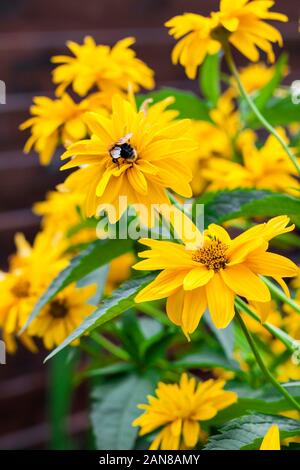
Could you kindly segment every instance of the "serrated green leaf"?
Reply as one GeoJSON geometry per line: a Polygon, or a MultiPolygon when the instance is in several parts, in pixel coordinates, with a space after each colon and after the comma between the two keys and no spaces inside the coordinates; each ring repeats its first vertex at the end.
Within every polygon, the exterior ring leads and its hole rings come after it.
{"type": "Polygon", "coordinates": [[[46,361],[55,355],[69,344],[83,335],[117,317],[135,305],[134,299],[137,293],[146,285],[154,279],[155,275],[151,274],[149,275],[133,279],[126,282],[116,289],[110,297],[101,302],[100,306],[77,327],[64,341],[47,356],[46,361]]]}
{"type": "Polygon", "coordinates": [[[93,404],[92,402],[91,420],[96,442],[96,446],[97,450],[128,450],[133,449],[137,436],[138,428],[131,425],[133,421],[142,413],[137,407],[137,405],[145,402],[147,395],[153,391],[154,387],[152,382],[148,376],[129,375],[117,382],[113,382],[109,390],[101,386],[95,389],[92,395],[93,404]]]}
{"type": "Polygon", "coordinates": [[[141,95],[137,95],[136,99],[138,107],[147,99],[152,98],[154,103],[155,103],[164,99],[172,95],[175,99],[175,102],[168,107],[168,109],[174,109],[179,111],[179,117],[182,119],[187,118],[200,120],[211,121],[209,114],[209,108],[205,101],[201,100],[197,95],[192,92],[187,91],[183,91],[173,88],[162,88],[160,90],[141,95]]]}
{"type": "Polygon", "coordinates": [[[271,217],[284,214],[289,216],[295,224],[300,225],[300,199],[289,195],[277,193],[265,190],[236,189],[231,191],[229,190],[207,193],[196,200],[194,204],[204,204],[205,224],[206,226],[212,223],[220,223],[240,217],[255,217],[260,216],[267,217],[271,217]]]}
{"type": "Polygon", "coordinates": [[[216,106],[218,99],[220,95],[220,54],[215,54],[213,55],[207,55],[203,64],[200,70],[200,76],[199,78],[200,88],[204,96],[208,100],[212,107],[216,106]]]}
{"type": "Polygon", "coordinates": [[[131,250],[133,245],[133,241],[128,239],[118,240],[106,239],[108,240],[97,240],[89,245],[84,251],[74,258],[73,258],[69,264],[52,282],[45,293],[40,298],[34,308],[29,318],[21,331],[22,332],[27,328],[32,321],[38,314],[42,308],[58,294],[62,290],[70,284],[78,281],[86,276],[93,271],[105,265],[115,258],[131,250]]]}
{"type": "Polygon", "coordinates": [[[280,431],[280,438],[282,439],[300,435],[300,422],[287,418],[279,416],[263,414],[253,414],[249,415],[246,415],[240,418],[232,420],[219,429],[220,434],[215,435],[210,438],[208,443],[203,450],[254,450],[259,448],[263,438],[272,424],[277,424],[280,431]]]}

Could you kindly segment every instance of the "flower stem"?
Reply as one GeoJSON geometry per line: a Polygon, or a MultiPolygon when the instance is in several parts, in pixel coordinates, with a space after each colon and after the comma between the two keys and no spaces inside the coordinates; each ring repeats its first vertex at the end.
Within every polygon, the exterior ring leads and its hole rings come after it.
{"type": "Polygon", "coordinates": [[[225,56],[228,66],[236,81],[241,95],[245,100],[260,122],[265,128],[269,132],[274,136],[281,145],[286,152],[297,171],[300,176],[300,167],[296,157],[292,152],[289,147],[284,140],[278,133],[270,123],[266,120],[257,107],[251,98],[248,94],[242,82],[238,71],[233,59],[231,51],[228,43],[224,43],[223,45],[225,56]]]}
{"type": "Polygon", "coordinates": [[[262,278],[264,282],[268,287],[274,296],[291,307],[293,309],[299,314],[300,314],[300,305],[291,298],[290,298],[279,288],[271,281],[267,278],[262,276],[262,278]]]}
{"type": "Polygon", "coordinates": [[[259,323],[272,335],[284,344],[287,349],[292,353],[295,351],[295,339],[279,328],[267,322],[262,323],[260,318],[258,314],[245,302],[240,298],[236,297],[235,303],[236,307],[241,311],[245,312],[247,314],[259,323]]]}
{"type": "Polygon", "coordinates": [[[90,336],[96,343],[108,351],[113,355],[125,361],[129,361],[130,357],[126,351],[121,348],[117,346],[102,335],[96,332],[92,332],[90,336]]]}
{"type": "Polygon", "coordinates": [[[246,338],[256,360],[261,370],[267,378],[280,393],[280,394],[284,396],[288,402],[292,405],[293,408],[300,412],[300,405],[288,392],[275,378],[271,373],[264,363],[257,348],[252,336],[239,313],[236,308],[236,316],[238,320],[242,330],[246,338]]]}

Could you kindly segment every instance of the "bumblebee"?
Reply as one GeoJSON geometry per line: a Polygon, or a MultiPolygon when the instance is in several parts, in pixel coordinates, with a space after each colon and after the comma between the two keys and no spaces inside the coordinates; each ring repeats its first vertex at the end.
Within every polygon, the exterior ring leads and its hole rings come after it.
{"type": "Polygon", "coordinates": [[[129,141],[132,136],[132,132],[128,134],[117,142],[110,148],[109,152],[112,159],[113,163],[118,163],[118,164],[123,161],[119,159],[123,159],[127,162],[133,162],[136,160],[137,156],[136,150],[131,146],[129,141]]]}

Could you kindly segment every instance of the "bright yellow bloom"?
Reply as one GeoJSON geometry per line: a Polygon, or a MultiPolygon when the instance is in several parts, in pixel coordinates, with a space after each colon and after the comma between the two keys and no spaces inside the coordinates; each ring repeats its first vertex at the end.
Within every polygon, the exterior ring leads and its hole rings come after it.
{"type": "Polygon", "coordinates": [[[84,199],[84,194],[76,192],[72,192],[64,191],[62,186],[59,186],[57,191],[51,191],[47,193],[46,200],[34,204],[33,209],[36,214],[42,216],[42,225],[44,229],[57,233],[61,233],[63,236],[68,238],[69,243],[74,245],[87,242],[96,239],[96,228],[93,227],[89,228],[85,227],[71,234],[70,231],[85,221],[82,208],[84,199]]]}
{"type": "MultiPolygon", "coordinates": [[[[296,178],[297,171],[284,150],[281,145],[273,135],[269,136],[264,144],[261,148],[257,148],[255,144],[255,134],[248,130],[241,134],[239,140],[242,156],[242,163],[231,161],[225,159],[215,158],[210,159],[206,168],[203,169],[202,175],[209,183],[209,190],[244,188],[251,188],[266,189],[293,194],[299,194],[300,185],[296,178]]],[[[287,142],[287,138],[285,132],[281,129],[277,130],[287,142]]]]}
{"type": "Polygon", "coordinates": [[[192,136],[198,146],[191,164],[193,169],[193,174],[192,187],[194,195],[198,195],[204,190],[207,185],[207,181],[203,176],[203,172],[206,167],[210,165],[211,160],[218,157],[227,159],[232,158],[233,153],[234,143],[241,128],[240,113],[236,110],[233,98],[233,91],[229,88],[219,99],[216,108],[210,111],[210,116],[213,122],[205,121],[193,121],[192,132],[192,136]]]}
{"type": "Polygon", "coordinates": [[[127,92],[129,86],[132,86],[134,91],[139,91],[141,87],[148,89],[154,88],[153,72],[144,62],[137,58],[135,53],[130,47],[136,42],[133,37],[126,38],[118,42],[111,48],[105,45],[97,45],[92,37],[87,36],[82,45],[70,41],[66,44],[74,56],[54,56],[51,61],[60,65],[53,70],[53,81],[58,86],[56,95],[60,96],[68,86],[72,85],[73,89],[78,95],[83,96],[87,94],[90,89],[96,86],[101,90],[110,94],[121,91],[127,92]]]}
{"type": "Polygon", "coordinates": [[[277,425],[273,424],[274,425],[271,425],[263,439],[262,443],[260,447],[260,450],[280,450],[280,440],[279,429],[277,425]]]}
{"type": "Polygon", "coordinates": [[[139,434],[142,436],[162,427],[150,446],[150,450],[155,450],[160,449],[164,450],[191,449],[195,448],[199,440],[201,430],[199,421],[206,421],[211,419],[216,415],[218,411],[226,408],[237,401],[237,396],[234,392],[222,390],[225,384],[225,380],[215,380],[211,379],[204,382],[197,382],[194,377],[189,378],[185,372],[181,377],[179,384],[166,384],[159,381],[156,391],[156,396],[148,396],[149,404],[144,404],[137,406],[141,409],[146,411],[132,423],[133,425],[142,427],[139,434]]]}
{"type": "Polygon", "coordinates": [[[138,255],[146,259],[136,264],[134,268],[140,270],[162,270],[155,280],[142,290],[136,297],[136,302],[143,302],[158,299],[167,298],[166,310],[170,319],[174,324],[179,325],[187,336],[195,330],[207,306],[216,328],[225,328],[231,321],[234,316],[234,300],[236,295],[246,298],[248,301],[267,302],[271,299],[269,289],[260,277],[261,275],[273,277],[286,290],[286,285],[282,278],[295,276],[298,272],[297,266],[290,260],[280,255],[268,252],[268,241],[279,235],[293,230],[294,226],[288,226],[289,220],[287,216],[278,216],[265,223],[254,226],[232,240],[226,230],[212,223],[204,233],[202,245],[188,249],[184,245],[171,242],[146,239],[140,241],[151,249],[143,252],[138,255]]]}
{"type": "Polygon", "coordinates": [[[275,326],[279,328],[282,326],[282,317],[280,313],[277,308],[276,304],[273,300],[267,303],[253,302],[250,303],[251,308],[260,316],[262,323],[258,322],[248,315],[243,313],[243,319],[246,324],[248,328],[252,333],[259,334],[264,340],[264,341],[273,339],[273,337],[269,331],[264,328],[263,323],[268,322],[275,326]]]}
{"type": "Polygon", "coordinates": [[[61,344],[64,339],[88,316],[92,313],[95,307],[87,303],[95,291],[95,285],[78,288],[74,285],[70,285],[61,292],[43,308],[39,314],[28,327],[28,332],[30,335],[42,338],[46,348],[50,349],[61,344]]]}
{"type": "Polygon", "coordinates": [[[187,76],[192,79],[196,78],[197,69],[202,63],[207,54],[215,54],[221,49],[223,41],[227,41],[236,48],[251,61],[255,62],[259,60],[259,48],[266,53],[269,61],[274,62],[274,54],[271,43],[277,43],[282,46],[282,35],[272,26],[266,23],[265,20],[288,21],[286,15],[268,11],[273,5],[274,1],[248,0],[220,0],[220,11],[211,13],[210,17],[189,13],[174,17],[165,24],[170,29],[169,33],[176,39],[180,39],[172,53],[172,60],[174,64],[180,63],[185,68],[187,76]]]}
{"type": "Polygon", "coordinates": [[[153,209],[153,204],[169,204],[166,188],[170,188],[175,192],[185,197],[190,197],[192,193],[189,183],[192,177],[191,171],[186,163],[195,146],[193,140],[185,136],[190,126],[190,120],[171,121],[172,115],[167,110],[167,116],[165,109],[170,104],[170,98],[155,104],[149,108],[144,106],[138,111],[134,104],[116,95],[112,104],[113,111],[110,119],[95,113],[87,113],[86,120],[92,134],[91,139],[80,141],[70,146],[61,158],[75,157],[61,168],[67,169],[79,166],[82,167],[70,175],[65,182],[66,187],[85,194],[84,210],[87,217],[95,215],[100,204],[104,208],[110,204],[115,208],[115,212],[109,211],[108,216],[111,223],[115,223],[127,208],[127,203],[132,205],[141,204],[147,209],[146,220],[153,209]],[[128,200],[124,204],[120,203],[119,196],[126,196],[128,200]]]}
{"type": "Polygon", "coordinates": [[[111,264],[110,264],[105,286],[104,293],[108,295],[112,293],[114,289],[120,285],[123,281],[127,280],[130,276],[132,266],[136,260],[136,259],[133,253],[126,253],[112,260],[111,264]]]}
{"type": "MultiPolygon", "coordinates": [[[[275,69],[273,66],[268,67],[263,63],[259,63],[255,64],[252,64],[246,67],[242,68],[239,72],[241,81],[242,81],[243,85],[248,93],[252,93],[257,91],[264,87],[271,79],[273,77],[275,69]]],[[[232,86],[236,87],[235,79],[232,79],[232,86]]]]}
{"type": "MultiPolygon", "coordinates": [[[[35,239],[32,247],[25,239],[22,234],[17,234],[16,239],[17,251],[15,255],[10,258],[9,273],[1,273],[0,286],[0,296],[1,300],[0,311],[0,325],[8,345],[9,351],[14,352],[16,348],[14,337],[24,325],[36,302],[45,290],[54,277],[66,266],[67,260],[63,255],[64,245],[59,238],[45,231],[38,234],[35,239]]],[[[27,332],[21,336],[24,343],[29,349],[34,350],[33,342],[28,338],[27,332]]]]}
{"type": "Polygon", "coordinates": [[[86,137],[87,133],[87,128],[82,116],[88,111],[96,111],[100,113],[106,114],[101,97],[97,94],[95,94],[77,104],[68,94],[64,93],[60,98],[54,100],[48,97],[39,96],[34,98],[34,105],[31,106],[30,112],[33,116],[20,125],[21,130],[31,128],[31,136],[27,141],[24,148],[24,153],[29,153],[32,148],[39,154],[41,164],[45,166],[49,164],[56,149],[61,142],[66,148],[72,143],[86,137]]]}

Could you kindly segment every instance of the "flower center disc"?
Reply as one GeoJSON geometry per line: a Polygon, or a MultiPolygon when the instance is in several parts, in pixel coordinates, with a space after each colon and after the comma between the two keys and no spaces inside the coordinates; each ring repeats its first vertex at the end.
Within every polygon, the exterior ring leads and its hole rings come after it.
{"type": "Polygon", "coordinates": [[[67,307],[63,302],[58,300],[55,300],[50,303],[49,314],[54,318],[64,318],[68,313],[68,309],[67,307]]]}
{"type": "Polygon", "coordinates": [[[194,253],[192,257],[193,260],[203,264],[210,270],[218,271],[225,268],[228,261],[228,257],[227,259],[226,253],[228,246],[224,244],[220,241],[216,239],[209,241],[207,246],[205,246],[194,253]]]}
{"type": "Polygon", "coordinates": [[[29,296],[30,284],[28,281],[19,281],[16,285],[11,288],[11,291],[14,296],[18,298],[23,298],[29,296]]]}

